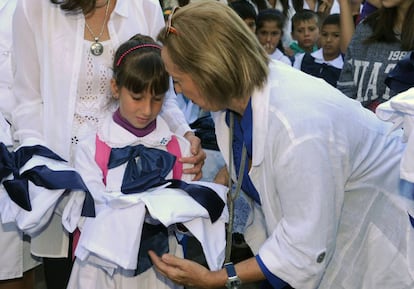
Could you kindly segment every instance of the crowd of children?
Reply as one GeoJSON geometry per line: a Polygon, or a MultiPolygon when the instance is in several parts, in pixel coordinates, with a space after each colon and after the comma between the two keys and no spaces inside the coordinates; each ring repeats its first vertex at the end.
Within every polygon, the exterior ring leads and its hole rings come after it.
{"type": "Polygon", "coordinates": [[[269,8],[256,11],[254,5],[250,2],[246,0],[239,0],[228,3],[252,30],[256,34],[257,38],[271,58],[285,63],[316,77],[322,78],[330,84],[335,87],[343,67],[343,54],[341,48],[341,22],[339,13],[332,13],[322,17],[315,11],[308,9],[302,9],[289,18],[280,10],[273,8],[269,8]],[[291,42],[285,47],[283,40],[286,32],[285,28],[287,25],[291,26],[290,35],[291,42]],[[253,25],[252,19],[255,19],[255,24],[253,25]]]}

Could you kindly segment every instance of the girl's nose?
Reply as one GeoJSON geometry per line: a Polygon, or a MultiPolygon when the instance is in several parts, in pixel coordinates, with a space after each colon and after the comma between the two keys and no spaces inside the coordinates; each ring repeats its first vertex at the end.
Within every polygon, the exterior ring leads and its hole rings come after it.
{"type": "Polygon", "coordinates": [[[151,115],[152,109],[151,102],[151,98],[149,98],[147,99],[141,103],[141,112],[146,116],[147,116],[151,115]]]}

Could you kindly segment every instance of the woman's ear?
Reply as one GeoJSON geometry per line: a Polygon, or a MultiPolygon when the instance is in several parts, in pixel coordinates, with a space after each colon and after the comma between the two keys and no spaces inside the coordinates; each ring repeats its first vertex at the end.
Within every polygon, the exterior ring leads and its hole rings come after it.
{"type": "Polygon", "coordinates": [[[119,98],[119,90],[115,79],[113,78],[112,78],[110,83],[111,87],[111,91],[114,98],[117,99],[119,98]]]}

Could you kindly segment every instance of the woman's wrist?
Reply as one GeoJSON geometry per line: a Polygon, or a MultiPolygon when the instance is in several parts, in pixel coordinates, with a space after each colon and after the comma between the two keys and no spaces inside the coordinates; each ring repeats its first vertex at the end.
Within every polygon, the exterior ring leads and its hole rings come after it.
{"type": "Polygon", "coordinates": [[[211,289],[216,288],[224,288],[226,284],[228,278],[227,273],[225,269],[220,269],[222,270],[210,272],[209,276],[208,277],[208,281],[210,286],[208,287],[206,287],[211,289]]]}

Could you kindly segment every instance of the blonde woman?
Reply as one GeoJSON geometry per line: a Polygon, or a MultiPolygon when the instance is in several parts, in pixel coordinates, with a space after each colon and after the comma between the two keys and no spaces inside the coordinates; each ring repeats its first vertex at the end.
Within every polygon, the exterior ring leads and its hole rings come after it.
{"type": "Polygon", "coordinates": [[[410,220],[414,201],[399,195],[399,166],[404,145],[400,134],[387,134],[390,126],[362,107],[359,102],[348,98],[327,83],[282,64],[269,61],[267,54],[240,18],[229,8],[211,0],[199,4],[189,5],[176,11],[159,37],[163,45],[162,58],[176,85],[194,102],[205,109],[214,111],[218,144],[235,183],[241,182],[242,190],[250,196],[255,205],[254,217],[244,236],[256,256],[236,264],[226,263],[225,268],[213,272],[196,263],[166,254],[159,256],[150,251],[153,262],[160,272],[178,283],[201,288],[240,288],[240,283],[264,280],[274,288],[283,288],[289,285],[294,288],[318,289],[339,288],[347,289],[364,288],[389,289],[414,288],[412,252],[414,232],[410,220]]]}

